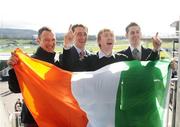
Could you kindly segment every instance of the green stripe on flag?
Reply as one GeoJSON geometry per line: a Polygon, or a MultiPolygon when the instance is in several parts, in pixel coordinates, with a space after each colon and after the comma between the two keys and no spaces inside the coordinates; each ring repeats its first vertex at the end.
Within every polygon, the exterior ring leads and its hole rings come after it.
{"type": "Polygon", "coordinates": [[[170,75],[168,67],[169,65],[169,61],[150,61],[144,62],[136,61],[126,62],[126,63],[129,67],[129,69],[121,72],[120,80],[117,95],[116,101],[115,116],[115,127],[160,127],[164,126],[165,116],[164,118],[165,113],[165,109],[168,87],[168,83],[170,75]]]}

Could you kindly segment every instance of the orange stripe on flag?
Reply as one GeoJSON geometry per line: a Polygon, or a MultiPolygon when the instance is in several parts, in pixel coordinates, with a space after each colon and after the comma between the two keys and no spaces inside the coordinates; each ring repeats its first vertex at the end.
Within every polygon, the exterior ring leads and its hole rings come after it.
{"type": "Polygon", "coordinates": [[[14,66],[14,67],[18,80],[24,100],[28,108],[32,114],[34,118],[40,127],[85,127],[87,124],[88,120],[85,112],[81,110],[79,105],[73,96],[71,90],[71,81],[72,73],[58,68],[55,66],[46,62],[35,59],[32,58],[24,54],[20,49],[16,49],[15,52],[18,56],[20,60],[18,64],[14,66]]]}

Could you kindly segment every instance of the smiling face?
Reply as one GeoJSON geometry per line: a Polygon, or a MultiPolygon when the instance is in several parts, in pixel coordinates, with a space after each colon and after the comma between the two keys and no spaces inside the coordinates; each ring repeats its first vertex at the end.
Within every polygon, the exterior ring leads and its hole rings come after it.
{"type": "Polygon", "coordinates": [[[101,50],[102,51],[106,54],[112,53],[112,51],[114,44],[115,41],[114,34],[111,30],[107,29],[105,29],[101,30],[98,34],[98,44],[101,50]]]}
{"type": "Polygon", "coordinates": [[[134,47],[138,47],[140,44],[141,36],[142,36],[140,27],[135,23],[131,23],[126,29],[126,36],[129,41],[131,46],[134,47]]]}
{"type": "Polygon", "coordinates": [[[73,31],[74,37],[74,39],[76,47],[81,48],[79,49],[84,49],[85,47],[85,46],[87,39],[87,31],[88,33],[87,28],[80,26],[76,26],[78,27],[74,28],[74,33],[73,31]]]}
{"type": "Polygon", "coordinates": [[[41,48],[48,52],[49,52],[53,53],[55,48],[56,42],[56,38],[54,33],[53,32],[44,30],[39,36],[37,41],[38,41],[39,44],[41,48]]]}

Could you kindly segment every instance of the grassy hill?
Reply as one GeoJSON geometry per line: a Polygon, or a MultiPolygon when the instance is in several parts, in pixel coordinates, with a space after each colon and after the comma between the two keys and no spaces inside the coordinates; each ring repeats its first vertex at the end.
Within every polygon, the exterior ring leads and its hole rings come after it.
{"type": "Polygon", "coordinates": [[[25,29],[17,29],[5,28],[1,28],[0,31],[0,38],[16,39],[32,39],[32,36],[38,33],[37,32],[37,31],[25,29]]]}

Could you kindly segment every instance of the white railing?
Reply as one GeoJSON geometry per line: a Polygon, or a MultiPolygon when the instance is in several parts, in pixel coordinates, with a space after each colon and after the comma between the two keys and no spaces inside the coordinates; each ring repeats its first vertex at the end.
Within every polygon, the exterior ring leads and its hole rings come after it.
{"type": "Polygon", "coordinates": [[[21,117],[20,112],[13,112],[15,113],[11,113],[9,117],[11,125],[11,127],[24,127],[22,123],[21,122],[21,117]]]}
{"type": "MultiPolygon", "coordinates": [[[[180,99],[179,101],[180,97],[180,78],[178,78],[177,89],[177,97],[176,101],[177,99],[176,108],[176,112],[175,123],[175,127],[180,127],[180,99]]],[[[180,77],[180,53],[178,56],[178,77],[180,77]]],[[[180,52],[180,42],[178,45],[179,45],[178,49],[179,47],[178,52],[180,52]]],[[[180,16],[179,18],[179,31],[180,29],[180,16]]],[[[179,34],[179,43],[180,41],[180,32],[179,34]]]]}

